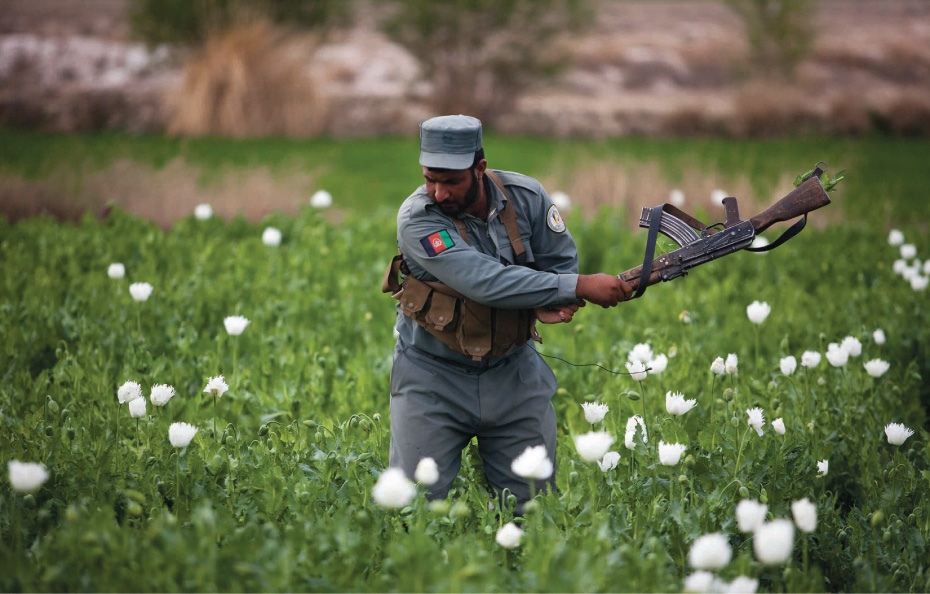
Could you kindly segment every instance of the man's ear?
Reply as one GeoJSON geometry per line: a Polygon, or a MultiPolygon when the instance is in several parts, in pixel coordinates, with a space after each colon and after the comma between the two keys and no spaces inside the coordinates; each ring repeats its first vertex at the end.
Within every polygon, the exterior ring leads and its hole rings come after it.
{"type": "Polygon", "coordinates": [[[482,158],[474,168],[475,173],[479,180],[483,178],[483,174],[487,169],[487,160],[482,158]]]}

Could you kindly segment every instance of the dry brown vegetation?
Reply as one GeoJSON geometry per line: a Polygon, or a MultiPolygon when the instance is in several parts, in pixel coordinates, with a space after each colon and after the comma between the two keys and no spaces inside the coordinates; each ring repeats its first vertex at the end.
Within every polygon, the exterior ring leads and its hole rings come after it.
{"type": "Polygon", "coordinates": [[[237,25],[209,36],[202,50],[186,64],[179,88],[167,94],[167,131],[172,134],[195,135],[210,134],[236,137],[273,135],[308,136],[321,133],[326,123],[326,100],[316,91],[314,83],[307,73],[307,66],[314,47],[313,39],[305,35],[297,36],[275,26],[266,20],[257,20],[237,25]]]}
{"type": "MultiPolygon", "coordinates": [[[[685,195],[684,211],[694,213],[700,207],[714,220],[703,221],[709,224],[725,218],[722,206],[711,199],[713,190],[720,189],[739,200],[741,218],[746,219],[780,199],[794,188],[793,178],[785,176],[774,186],[769,196],[758,197],[747,176],[724,178],[696,165],[684,167],[680,172],[681,180],[675,184],[668,182],[658,162],[637,163],[620,166],[615,162],[593,160],[580,167],[555,167],[549,175],[540,179],[544,187],[561,188],[572,197],[573,208],[579,208],[586,217],[593,217],[602,206],[625,207],[631,225],[636,226],[640,209],[668,202],[673,189],[680,189],[685,195]]],[[[825,209],[810,223],[824,226],[837,220],[840,214],[834,209],[825,209]]]]}
{"type": "Polygon", "coordinates": [[[154,222],[167,229],[174,220],[192,213],[198,203],[211,203],[217,216],[228,218],[240,215],[251,221],[258,221],[273,210],[295,215],[314,189],[315,173],[296,169],[273,175],[267,168],[231,169],[216,176],[217,182],[202,183],[200,170],[177,157],[159,170],[128,160],[119,161],[102,170],[80,174],[73,170],[60,170],[45,179],[36,181],[10,176],[0,177],[0,201],[5,215],[14,220],[46,212],[62,220],[78,220],[85,211],[100,216],[111,203],[154,222]]]}

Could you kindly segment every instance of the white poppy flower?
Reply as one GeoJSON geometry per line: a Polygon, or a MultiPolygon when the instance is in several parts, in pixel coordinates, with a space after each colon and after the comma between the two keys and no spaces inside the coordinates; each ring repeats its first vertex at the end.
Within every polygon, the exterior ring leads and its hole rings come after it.
{"type": "Polygon", "coordinates": [[[264,229],[262,236],[262,242],[267,246],[272,247],[276,247],[280,245],[282,237],[282,234],[280,230],[274,227],[268,227],[264,229]]]}
{"type": "Polygon", "coordinates": [[[118,400],[120,404],[126,403],[139,398],[143,398],[141,387],[139,383],[132,381],[127,381],[118,388],[118,400]]]}
{"type": "Polygon", "coordinates": [[[510,549],[517,547],[519,544],[524,531],[512,522],[509,522],[499,529],[496,535],[496,542],[502,547],[510,549]]]}
{"type": "Polygon", "coordinates": [[[656,375],[660,374],[666,370],[668,363],[668,357],[664,354],[659,354],[649,362],[646,366],[650,368],[649,373],[656,375]]]}
{"type": "Polygon", "coordinates": [[[562,191],[554,191],[550,196],[552,202],[556,207],[560,211],[564,210],[568,210],[572,207],[572,202],[570,196],[566,193],[562,191]]]}
{"type": "Polygon", "coordinates": [[[736,507],[736,516],[739,530],[744,533],[754,533],[764,523],[768,509],[767,505],[751,499],[742,499],[736,507]]]}
{"type": "Polygon", "coordinates": [[[129,411],[132,418],[140,418],[145,416],[146,408],[146,398],[137,398],[129,402],[129,411]]]}
{"type": "Polygon", "coordinates": [[[620,458],[620,453],[613,451],[608,451],[604,456],[598,463],[601,471],[606,472],[613,469],[618,465],[620,458]]]}
{"type": "Polygon", "coordinates": [[[234,316],[229,316],[224,319],[224,325],[229,335],[241,335],[250,322],[247,318],[239,315],[234,316]]]}
{"type": "Polygon", "coordinates": [[[797,368],[797,359],[793,356],[788,356],[780,359],[780,370],[784,375],[789,376],[793,374],[797,368]]]}
{"type": "Polygon", "coordinates": [[[803,499],[795,501],[791,504],[791,508],[795,523],[800,530],[807,533],[811,533],[816,529],[817,519],[817,506],[806,497],[803,499]]]}
{"type": "Polygon", "coordinates": [[[890,368],[890,363],[877,358],[864,363],[864,368],[871,377],[879,378],[890,368]]]}
{"type": "Polygon", "coordinates": [[[419,462],[415,470],[414,477],[416,481],[427,486],[435,484],[439,479],[439,472],[437,462],[431,457],[424,457],[419,462]]]}
{"type": "Polygon", "coordinates": [[[143,302],[147,300],[153,291],[153,286],[146,282],[141,282],[139,283],[134,283],[129,286],[129,291],[133,299],[138,302],[143,302]]]}
{"type": "Polygon", "coordinates": [[[684,324],[690,324],[691,322],[691,315],[689,311],[685,310],[683,310],[679,315],[679,320],[684,324]]]}
{"type": "Polygon", "coordinates": [[[312,195],[310,199],[310,205],[316,208],[327,208],[331,206],[333,202],[332,194],[325,190],[319,190],[312,195]]]}
{"type": "Polygon", "coordinates": [[[125,274],[125,266],[121,263],[113,263],[109,265],[107,272],[109,278],[114,279],[120,279],[124,278],[125,274]]]}
{"type": "Polygon", "coordinates": [[[11,460],[8,463],[9,479],[11,485],[14,490],[21,493],[29,493],[37,490],[45,483],[49,475],[44,465],[37,463],[28,463],[11,460]]]}
{"type": "Polygon", "coordinates": [[[632,350],[628,355],[628,361],[632,363],[637,362],[647,363],[655,357],[649,344],[645,343],[639,343],[634,346],[632,350]]]}
{"type": "Polygon", "coordinates": [[[805,351],[802,355],[801,361],[801,365],[807,368],[815,368],[820,363],[821,359],[821,354],[816,351],[805,351]]]}
{"type": "Polygon", "coordinates": [[[194,210],[195,217],[199,220],[206,220],[212,217],[213,213],[212,205],[206,203],[202,203],[197,205],[194,210]]]}
{"type": "Polygon", "coordinates": [[[854,357],[858,357],[862,351],[862,344],[857,338],[850,336],[846,336],[841,342],[839,346],[848,352],[849,356],[854,357]]]}
{"type": "Polygon", "coordinates": [[[634,439],[636,431],[637,425],[641,427],[643,438],[643,444],[647,443],[647,433],[644,421],[639,415],[633,415],[628,419],[625,434],[625,447],[631,450],[635,448],[635,444],[634,439]]]}
{"type": "Polygon", "coordinates": [[[582,403],[585,418],[587,422],[593,425],[601,421],[609,410],[609,405],[590,402],[582,403]]]}
{"type": "Polygon", "coordinates": [[[714,189],[711,193],[711,200],[713,204],[719,205],[723,205],[723,200],[728,196],[727,192],[721,189],[714,189]]]}
{"type": "Polygon", "coordinates": [[[683,585],[683,592],[693,594],[698,594],[722,592],[726,586],[724,582],[708,571],[698,571],[687,576],[683,585]]]}
{"type": "Polygon", "coordinates": [[[677,443],[673,444],[668,444],[660,440],[658,447],[658,452],[660,463],[667,466],[673,466],[679,463],[682,454],[687,449],[686,445],[677,443]]]}
{"type": "Polygon", "coordinates": [[[682,207],[685,203],[685,194],[681,189],[675,188],[670,191],[669,198],[669,203],[677,207],[682,207]]]}
{"type": "Polygon", "coordinates": [[[553,469],[553,465],[548,455],[544,445],[539,445],[526,448],[523,453],[513,460],[511,467],[514,473],[523,478],[542,480],[548,479],[552,475],[553,469]]]}
{"type": "Polygon", "coordinates": [[[925,276],[930,275],[930,258],[923,263],[922,271],[925,276]]]}
{"type": "Polygon", "coordinates": [[[758,407],[747,409],[746,412],[748,416],[748,425],[756,431],[759,436],[763,435],[764,418],[763,409],[758,407]]]}
{"type": "Polygon", "coordinates": [[[818,472],[817,476],[820,477],[826,476],[828,474],[829,464],[828,458],[817,462],[818,472]]]}
{"type": "MultiPolygon", "coordinates": [[[[768,246],[770,242],[766,237],[760,235],[756,235],[750,245],[750,247],[754,249],[761,248],[768,246]]],[[[756,256],[757,255],[765,255],[768,253],[764,251],[762,252],[757,252],[756,256]]]]}
{"type": "Polygon", "coordinates": [[[754,578],[750,578],[746,576],[737,576],[730,584],[725,586],[724,594],[755,594],[758,588],[759,580],[754,578]]]}
{"type": "Polygon", "coordinates": [[[904,279],[910,283],[915,277],[919,276],[920,271],[919,268],[912,266],[905,266],[901,271],[901,275],[904,279]]]}
{"type": "Polygon", "coordinates": [[[645,364],[639,361],[631,363],[629,362],[625,363],[626,367],[631,375],[631,378],[636,381],[642,381],[646,378],[648,374],[646,371],[645,364]]]}
{"type": "Polygon", "coordinates": [[[732,353],[727,356],[725,363],[725,370],[727,374],[732,375],[737,373],[738,369],[738,358],[736,354],[732,353]]]}
{"type": "Polygon", "coordinates": [[[756,300],[751,303],[746,309],[749,320],[755,324],[760,324],[767,318],[771,311],[771,309],[767,302],[760,302],[756,300]]]}
{"type": "Polygon", "coordinates": [[[885,343],[886,339],[885,332],[881,329],[876,329],[873,333],[873,339],[877,345],[881,345],[885,343]]]}
{"type": "Polygon", "coordinates": [[[900,252],[901,258],[906,260],[910,259],[915,258],[917,253],[915,244],[904,244],[900,246],[900,252]]]}
{"type": "Polygon", "coordinates": [[[893,445],[902,445],[907,438],[914,434],[914,431],[899,423],[891,423],[886,425],[884,429],[889,443],[893,445]]]}
{"type": "Polygon", "coordinates": [[[927,287],[930,282],[930,277],[926,276],[915,275],[910,279],[910,283],[911,287],[914,291],[924,291],[927,287]]]}
{"type": "Polygon", "coordinates": [[[399,508],[404,507],[410,503],[416,494],[416,489],[414,483],[408,479],[401,468],[392,467],[383,471],[372,489],[372,497],[379,506],[386,508],[399,508]]]}
{"type": "Polygon", "coordinates": [[[581,435],[575,436],[574,441],[575,447],[581,459],[587,462],[595,462],[603,458],[614,441],[614,437],[605,431],[596,432],[592,431],[581,435]]]}
{"type": "Polygon", "coordinates": [[[848,361],[849,355],[848,351],[845,350],[836,343],[829,343],[826,354],[826,358],[831,365],[835,367],[841,367],[846,365],[848,361]]]}
{"type": "Polygon", "coordinates": [[[189,444],[198,431],[198,428],[190,424],[183,422],[175,422],[170,425],[169,430],[169,440],[172,446],[179,448],[184,448],[189,444]]]}
{"type": "Polygon", "coordinates": [[[753,540],[753,547],[757,560],[764,565],[774,565],[787,563],[793,550],[794,530],[794,525],[791,521],[784,519],[776,519],[763,525],[756,530],[753,540]]]}
{"type": "Polygon", "coordinates": [[[714,374],[718,375],[722,375],[725,371],[726,368],[724,359],[721,357],[717,357],[712,363],[710,369],[714,374]]]}
{"type": "Polygon", "coordinates": [[[162,384],[153,386],[150,395],[150,400],[154,406],[163,406],[175,395],[175,391],[173,387],[169,385],[162,384]]]}
{"type": "Polygon", "coordinates": [[[727,537],[721,533],[712,533],[698,537],[692,545],[688,556],[689,564],[696,569],[703,570],[716,570],[724,568],[730,561],[732,553],[727,537]]]}
{"type": "Polygon", "coordinates": [[[909,268],[907,262],[902,259],[898,259],[894,261],[892,269],[895,274],[902,275],[909,268]]]}
{"type": "Polygon", "coordinates": [[[780,435],[784,435],[787,431],[782,418],[778,418],[771,422],[771,424],[775,432],[780,435]]]}
{"type": "Polygon", "coordinates": [[[203,392],[213,395],[215,397],[220,397],[229,389],[223,375],[209,378],[206,386],[203,392]]]}
{"type": "Polygon", "coordinates": [[[668,413],[675,416],[681,416],[693,408],[696,404],[696,399],[685,399],[683,394],[669,391],[666,395],[666,408],[668,413]]]}
{"type": "Polygon", "coordinates": [[[892,229],[889,233],[887,241],[892,246],[899,246],[903,244],[905,240],[903,233],[897,229],[892,229]]]}

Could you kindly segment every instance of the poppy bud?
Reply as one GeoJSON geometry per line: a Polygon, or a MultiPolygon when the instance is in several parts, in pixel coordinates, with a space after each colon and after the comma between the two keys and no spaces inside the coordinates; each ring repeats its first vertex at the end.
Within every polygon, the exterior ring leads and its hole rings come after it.
{"type": "Polygon", "coordinates": [[[744,486],[739,487],[739,492],[742,498],[748,498],[750,493],[749,492],[748,488],[744,486]]]}
{"type": "Polygon", "coordinates": [[[731,426],[735,428],[738,427],[739,423],[739,419],[735,416],[731,417],[730,422],[731,426]]]}
{"type": "Polygon", "coordinates": [[[73,427],[69,427],[66,432],[68,439],[72,441],[75,439],[76,433],[73,427]]]}
{"type": "Polygon", "coordinates": [[[260,428],[259,432],[259,436],[264,436],[268,434],[269,429],[267,424],[263,424],[260,428]]]}
{"type": "Polygon", "coordinates": [[[684,485],[688,483],[688,477],[683,474],[678,476],[678,482],[682,485],[684,485]]]}
{"type": "Polygon", "coordinates": [[[726,402],[730,402],[734,399],[735,393],[735,392],[732,388],[728,388],[723,392],[723,397],[726,402]]]}
{"type": "Polygon", "coordinates": [[[45,435],[49,437],[51,437],[52,436],[54,432],[52,426],[48,425],[50,426],[46,426],[45,431],[45,435]]]}
{"type": "Polygon", "coordinates": [[[872,527],[877,527],[883,522],[884,518],[884,514],[882,510],[876,510],[872,515],[870,519],[870,523],[872,527]]]}
{"type": "Polygon", "coordinates": [[[23,502],[24,506],[28,509],[34,509],[36,506],[36,502],[34,497],[32,494],[28,494],[23,497],[23,502]]]}
{"type": "Polygon", "coordinates": [[[381,421],[381,417],[380,413],[375,413],[372,418],[375,422],[379,422],[381,421]]]}

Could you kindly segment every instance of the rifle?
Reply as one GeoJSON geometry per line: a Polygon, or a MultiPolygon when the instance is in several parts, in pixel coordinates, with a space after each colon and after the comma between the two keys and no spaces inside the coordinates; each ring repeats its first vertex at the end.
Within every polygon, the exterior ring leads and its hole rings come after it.
{"type": "MultiPolygon", "coordinates": [[[[723,201],[727,222],[707,226],[669,203],[650,208],[643,207],[638,226],[648,228],[646,253],[642,265],[617,275],[637,290],[631,298],[641,297],[648,286],[686,275],[690,269],[740,250],[759,252],[774,249],[801,231],[806,224],[807,214],[831,203],[820,177],[825,172],[817,165],[797,187],[763,212],[747,220],[741,220],[736,197],[726,197],[723,201]],[[749,248],[756,235],[777,222],[790,220],[797,217],[803,217],[767,247],[749,248]],[[677,242],[679,249],[653,257],[658,232],[677,242]]],[[[842,172],[827,185],[832,188],[841,176],[842,172]]]]}

